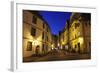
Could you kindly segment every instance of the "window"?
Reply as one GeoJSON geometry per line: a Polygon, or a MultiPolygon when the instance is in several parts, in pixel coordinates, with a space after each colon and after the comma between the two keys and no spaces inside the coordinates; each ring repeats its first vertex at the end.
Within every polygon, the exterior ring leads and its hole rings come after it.
{"type": "Polygon", "coordinates": [[[35,25],[37,21],[37,20],[35,16],[33,16],[32,21],[35,25]]]}
{"type": "Polygon", "coordinates": [[[44,44],[42,44],[42,50],[44,53],[44,44]]]}
{"type": "Polygon", "coordinates": [[[32,42],[28,42],[27,45],[27,51],[32,51],[32,42]]]}
{"type": "Polygon", "coordinates": [[[80,54],[80,43],[78,43],[78,51],[80,54]]]}
{"type": "Polygon", "coordinates": [[[36,36],[36,29],[35,28],[31,28],[31,34],[32,36],[36,36]]]}
{"type": "Polygon", "coordinates": [[[79,27],[80,23],[75,23],[75,28],[79,27]]]}
{"type": "Polygon", "coordinates": [[[44,39],[44,31],[42,34],[42,39],[44,39]]]}
{"type": "Polygon", "coordinates": [[[45,24],[43,22],[43,28],[45,28],[45,24]]]}

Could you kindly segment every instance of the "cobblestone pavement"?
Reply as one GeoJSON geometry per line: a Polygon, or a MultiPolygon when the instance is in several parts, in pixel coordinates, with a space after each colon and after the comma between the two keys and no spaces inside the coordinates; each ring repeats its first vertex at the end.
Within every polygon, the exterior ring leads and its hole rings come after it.
{"type": "Polygon", "coordinates": [[[91,58],[90,54],[83,54],[73,53],[69,53],[65,51],[61,50],[54,50],[56,51],[51,51],[51,52],[43,56],[33,56],[26,58],[23,59],[25,63],[26,62],[35,62],[48,61],[54,61],[67,60],[79,60],[83,59],[81,60],[86,59],[90,59],[91,58]]]}

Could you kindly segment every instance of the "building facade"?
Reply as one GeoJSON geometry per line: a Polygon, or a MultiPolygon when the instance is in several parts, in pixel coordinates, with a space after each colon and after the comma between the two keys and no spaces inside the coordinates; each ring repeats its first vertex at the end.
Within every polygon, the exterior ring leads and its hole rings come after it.
{"type": "Polygon", "coordinates": [[[50,51],[52,47],[52,36],[49,25],[48,24],[42,17],[43,16],[39,15],[37,11],[23,10],[23,57],[28,57],[34,55],[41,55],[46,53],[50,51]]]}
{"type": "Polygon", "coordinates": [[[91,45],[91,22],[90,24],[91,20],[91,17],[89,13],[72,13],[72,15],[70,19],[69,35],[69,46],[70,46],[69,50],[73,52],[82,53],[90,53],[91,45]]]}
{"type": "Polygon", "coordinates": [[[68,51],[68,52],[81,53],[91,53],[91,14],[89,13],[72,13],[72,14],[69,21],[66,21],[66,24],[64,29],[60,32],[59,33],[58,39],[59,41],[60,49],[64,49],[68,51]]]}
{"type": "Polygon", "coordinates": [[[59,44],[61,49],[63,49],[68,50],[69,42],[69,22],[67,20],[64,28],[60,33],[59,31],[59,44]]]}
{"type": "Polygon", "coordinates": [[[52,35],[52,49],[57,49],[58,47],[58,36],[56,35],[52,35]]]}

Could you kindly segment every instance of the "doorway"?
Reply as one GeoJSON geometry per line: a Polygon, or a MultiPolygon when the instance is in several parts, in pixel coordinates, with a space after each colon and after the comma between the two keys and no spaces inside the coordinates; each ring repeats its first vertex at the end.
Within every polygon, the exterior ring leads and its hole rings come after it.
{"type": "Polygon", "coordinates": [[[38,44],[36,47],[35,53],[36,51],[36,55],[39,55],[39,51],[40,47],[38,44]]]}
{"type": "Polygon", "coordinates": [[[78,43],[78,53],[80,53],[80,43],[78,43]]]}

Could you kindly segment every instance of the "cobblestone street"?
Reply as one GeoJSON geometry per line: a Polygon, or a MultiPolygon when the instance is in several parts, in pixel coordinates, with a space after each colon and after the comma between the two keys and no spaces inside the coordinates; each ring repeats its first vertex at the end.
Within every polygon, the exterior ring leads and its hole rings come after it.
{"type": "Polygon", "coordinates": [[[54,50],[52,51],[47,54],[43,56],[35,56],[24,58],[24,62],[33,62],[46,61],[54,61],[67,60],[75,60],[86,59],[90,59],[90,55],[88,54],[83,54],[73,53],[69,53],[65,51],[61,50],[54,50]]]}

